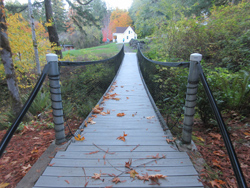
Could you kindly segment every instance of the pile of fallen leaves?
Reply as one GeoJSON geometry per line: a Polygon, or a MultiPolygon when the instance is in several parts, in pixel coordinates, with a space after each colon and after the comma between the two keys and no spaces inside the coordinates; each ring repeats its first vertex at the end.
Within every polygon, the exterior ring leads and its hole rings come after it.
{"type": "MultiPolygon", "coordinates": [[[[0,159],[0,187],[6,187],[11,188],[16,186],[17,184],[25,175],[37,160],[49,146],[55,138],[54,129],[48,127],[48,123],[52,123],[52,115],[50,112],[48,120],[46,119],[47,124],[40,120],[32,121],[20,132],[15,133],[7,147],[4,153],[0,159]]],[[[73,118],[67,121],[72,130],[73,131],[77,129],[79,125],[82,120],[75,118],[73,118]]],[[[2,139],[7,131],[3,129],[0,133],[0,139],[2,139]]],[[[66,134],[69,132],[66,128],[66,134]]]]}
{"type": "MultiPolygon", "coordinates": [[[[121,172],[119,175],[113,174],[102,173],[100,170],[100,173],[94,173],[94,176],[92,176],[92,179],[104,181],[106,180],[103,177],[102,179],[102,175],[105,176],[107,175],[113,178],[112,181],[114,184],[123,183],[127,181],[128,180],[125,180],[121,181],[119,177],[123,174],[126,173],[126,174],[130,174],[130,177],[134,179],[131,181],[134,181],[136,177],[138,180],[146,181],[151,181],[149,185],[160,185],[159,180],[160,179],[165,179],[167,176],[160,174],[148,175],[147,171],[145,174],[143,173],[140,175],[136,170],[136,168],[144,166],[145,168],[146,166],[146,165],[152,162],[158,163],[157,162],[157,160],[164,159],[167,157],[164,154],[161,158],[159,155],[159,153],[155,155],[157,156],[148,156],[144,159],[152,159],[152,161],[148,161],[139,165],[135,166],[132,166],[132,159],[128,159],[130,160],[127,162],[125,162],[125,167],[129,169],[130,170],[122,171],[121,172]]],[[[98,149],[104,151],[105,153],[103,158],[105,161],[106,154],[111,154],[115,154],[115,152],[111,153],[109,151],[109,149],[106,151],[94,144],[98,149]]],[[[148,171],[151,171],[160,172],[160,170],[145,169],[148,171]]],[[[93,151],[95,152],[87,153],[89,155],[94,154],[100,152],[98,151],[93,151]]],[[[130,151],[132,152],[140,145],[138,145],[133,149],[130,151]]],[[[111,186],[107,186],[104,188],[109,188],[114,186],[112,185],[111,186]]],[[[83,170],[86,175],[84,167],[83,170]]],[[[85,186],[87,186],[88,182],[87,182],[85,186]]],[[[103,163],[106,164],[106,163],[107,162],[103,163]]],[[[112,166],[110,163],[109,164],[112,166]]]]}
{"type": "MultiPolygon", "coordinates": [[[[200,121],[196,121],[194,125],[194,129],[193,138],[195,142],[199,152],[201,153],[207,164],[202,171],[200,175],[202,181],[204,185],[211,187],[223,187],[232,188],[237,187],[237,182],[226,150],[223,139],[217,126],[212,126],[209,128],[205,127],[200,121]]],[[[250,119],[241,120],[240,116],[234,113],[224,115],[223,117],[226,122],[232,142],[244,175],[246,181],[249,188],[250,186],[250,128],[250,119]]],[[[192,158],[195,156],[189,156],[192,158]]]]}

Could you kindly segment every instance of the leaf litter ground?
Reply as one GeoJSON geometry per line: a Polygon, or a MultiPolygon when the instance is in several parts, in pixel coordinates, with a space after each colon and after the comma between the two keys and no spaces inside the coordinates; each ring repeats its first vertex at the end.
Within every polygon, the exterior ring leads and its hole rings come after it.
{"type": "MultiPolygon", "coordinates": [[[[200,174],[202,183],[206,187],[220,187],[233,188],[237,187],[237,182],[235,178],[233,170],[222,138],[219,130],[216,125],[209,128],[204,126],[201,121],[196,121],[194,125],[193,139],[198,149],[202,156],[205,160],[206,164],[200,174]]],[[[227,125],[232,143],[234,147],[240,164],[247,183],[248,187],[250,187],[250,125],[250,118],[241,120],[239,115],[235,115],[235,113],[229,113],[225,114],[223,118],[227,125]]],[[[191,151],[190,157],[195,164],[195,157],[191,151]]]]}
{"type": "MultiPolygon", "coordinates": [[[[39,123],[45,121],[38,120],[40,121],[33,121],[30,126],[24,127],[22,132],[15,133],[7,147],[5,152],[0,159],[0,187],[14,188],[30,169],[48,147],[52,143],[55,138],[54,129],[49,129],[45,123],[39,123]]],[[[76,118],[68,119],[68,123],[71,128],[73,132],[78,128],[82,120],[76,118]]],[[[50,111],[49,118],[45,120],[49,123],[53,122],[52,121],[52,115],[50,111]]],[[[6,130],[2,130],[0,133],[0,139],[2,139],[6,132],[6,130]]],[[[66,128],[65,130],[67,135],[68,128],[66,128]]]]}

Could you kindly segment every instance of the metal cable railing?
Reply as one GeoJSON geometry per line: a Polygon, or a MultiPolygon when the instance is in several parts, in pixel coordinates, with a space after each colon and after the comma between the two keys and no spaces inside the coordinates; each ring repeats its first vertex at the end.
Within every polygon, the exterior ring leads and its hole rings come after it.
{"type": "Polygon", "coordinates": [[[186,89],[186,85],[185,83],[187,79],[188,73],[186,68],[189,67],[189,62],[160,62],[151,60],[144,56],[139,47],[138,50],[137,55],[141,73],[149,91],[157,106],[159,110],[162,114],[166,115],[166,122],[168,127],[171,131],[177,133],[180,129],[176,127],[182,126],[183,117],[184,111],[183,107],[185,102],[185,95],[182,96],[178,93],[185,93],[186,89]],[[171,67],[177,68],[181,68],[183,76],[181,81],[175,81],[173,77],[177,76],[173,74],[171,67]],[[177,87],[180,90],[176,90],[177,87]]]}
{"type": "Polygon", "coordinates": [[[4,151],[12,137],[14,133],[18,127],[29,108],[35,98],[41,87],[47,75],[50,68],[50,64],[46,64],[44,68],[41,75],[29,97],[26,102],[23,106],[19,114],[12,125],[10,127],[5,135],[2,140],[0,144],[0,157],[1,157],[4,151]]]}
{"type": "Polygon", "coordinates": [[[247,188],[246,182],[243,174],[237,157],[234,149],[229,135],[227,129],[220,112],[217,106],[216,102],[210,89],[205,76],[203,72],[202,68],[200,64],[198,64],[199,74],[200,72],[200,78],[206,94],[207,96],[213,112],[215,116],[222,135],[228,154],[237,180],[238,184],[240,188],[247,188]]]}
{"type": "Polygon", "coordinates": [[[124,47],[122,47],[120,51],[114,56],[110,58],[102,60],[94,61],[75,62],[65,61],[59,61],[58,64],[60,68],[60,75],[62,87],[62,95],[64,110],[64,118],[67,122],[68,117],[71,116],[72,112],[85,119],[86,117],[102,96],[111,83],[117,72],[123,59],[124,55],[124,47]]]}
{"type": "MultiPolygon", "coordinates": [[[[191,112],[193,115],[184,114],[187,115],[188,122],[192,122],[194,114],[194,110],[195,106],[192,106],[196,104],[196,98],[198,79],[197,75],[200,77],[202,84],[204,88],[213,112],[215,116],[223,138],[230,159],[238,184],[240,188],[247,188],[246,182],[239,163],[229,135],[226,127],[216,103],[212,93],[207,82],[201,66],[199,62],[201,60],[194,60],[201,58],[201,54],[192,54],[190,59],[190,69],[187,90],[187,95],[186,99],[185,108],[192,108],[191,112]],[[191,97],[192,100],[188,99],[191,97]],[[192,76],[192,71],[194,72],[192,76]],[[189,107],[190,103],[192,105],[189,107]]],[[[175,65],[174,63],[169,63],[158,62],[150,60],[144,56],[141,52],[139,48],[137,53],[138,59],[143,77],[148,86],[151,94],[153,93],[153,98],[155,93],[157,94],[159,91],[157,84],[154,79],[153,75],[149,75],[148,70],[152,74],[153,70],[158,74],[157,69],[154,65],[155,64],[168,66],[175,65]],[[153,85],[153,91],[150,89],[153,85]]],[[[192,130],[192,125],[186,125],[188,126],[183,128],[184,132],[189,133],[191,136],[192,130]]],[[[183,66],[189,65],[189,63],[177,63],[175,67],[180,67],[178,66],[185,65],[183,66]]],[[[180,104],[184,107],[184,102],[180,104]]],[[[159,100],[156,96],[154,99],[159,100]]],[[[185,113],[187,112],[185,109],[185,113]]],[[[169,125],[167,121],[168,127],[169,125]]]]}

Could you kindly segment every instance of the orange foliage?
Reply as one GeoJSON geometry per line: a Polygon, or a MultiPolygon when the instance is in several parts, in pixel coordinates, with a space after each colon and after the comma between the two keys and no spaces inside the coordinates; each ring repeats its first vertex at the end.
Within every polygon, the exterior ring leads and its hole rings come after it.
{"type": "Polygon", "coordinates": [[[130,16],[129,17],[129,12],[125,10],[121,10],[117,8],[117,9],[112,12],[110,18],[109,28],[112,32],[112,33],[116,32],[116,27],[127,27],[132,25],[132,20],[130,16]]]}

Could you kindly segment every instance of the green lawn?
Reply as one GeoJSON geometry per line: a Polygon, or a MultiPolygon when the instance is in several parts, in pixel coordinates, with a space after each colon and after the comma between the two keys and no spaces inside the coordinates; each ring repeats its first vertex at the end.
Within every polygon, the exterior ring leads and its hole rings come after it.
{"type": "Polygon", "coordinates": [[[115,55],[120,51],[121,46],[116,44],[117,43],[111,43],[107,44],[95,47],[88,48],[76,50],[67,51],[63,52],[63,56],[70,55],[72,58],[72,56],[77,57],[83,57],[87,55],[89,56],[90,54],[93,55],[100,57],[105,57],[105,58],[114,56],[115,55]]]}

